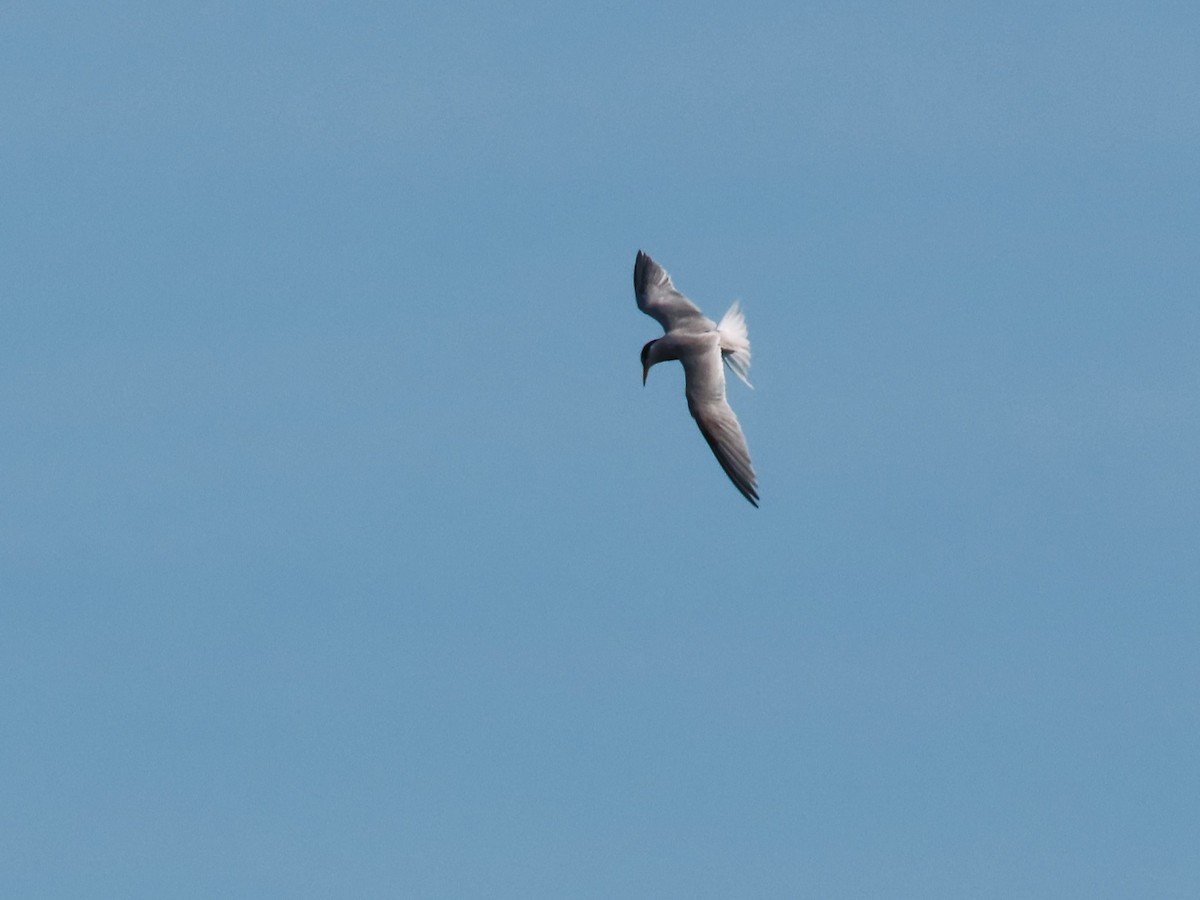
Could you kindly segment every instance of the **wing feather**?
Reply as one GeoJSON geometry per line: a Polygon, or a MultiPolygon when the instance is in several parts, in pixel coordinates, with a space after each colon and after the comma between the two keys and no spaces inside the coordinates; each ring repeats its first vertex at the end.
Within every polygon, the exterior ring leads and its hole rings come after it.
{"type": "Polygon", "coordinates": [[[750,503],[757,507],[759,499],[755,474],[750,457],[747,443],[738,421],[725,396],[725,380],[719,345],[714,343],[712,352],[692,354],[681,359],[685,370],[686,390],[689,410],[720,465],[735,486],[750,503]]]}
{"type": "Polygon", "coordinates": [[[680,329],[702,331],[714,328],[714,323],[705,317],[699,308],[675,288],[668,273],[645,253],[639,250],[636,258],[634,272],[634,287],[638,308],[661,324],[665,332],[680,329]]]}

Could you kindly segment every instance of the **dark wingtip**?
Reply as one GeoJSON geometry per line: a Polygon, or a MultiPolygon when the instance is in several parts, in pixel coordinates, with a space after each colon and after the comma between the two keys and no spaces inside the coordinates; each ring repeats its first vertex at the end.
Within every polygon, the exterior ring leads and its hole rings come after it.
{"type": "Polygon", "coordinates": [[[747,458],[746,463],[747,467],[746,471],[741,471],[722,449],[719,442],[701,426],[700,431],[721,467],[733,485],[755,508],[759,508],[759,496],[757,490],[756,478],[747,458]]]}
{"type": "Polygon", "coordinates": [[[634,275],[633,273],[635,291],[640,290],[644,282],[646,266],[652,262],[649,256],[639,249],[635,260],[634,275]]]}

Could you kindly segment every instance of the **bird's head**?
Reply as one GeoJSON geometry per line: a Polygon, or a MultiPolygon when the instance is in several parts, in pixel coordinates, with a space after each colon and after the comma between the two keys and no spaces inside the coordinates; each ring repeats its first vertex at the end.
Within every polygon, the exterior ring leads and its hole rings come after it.
{"type": "Polygon", "coordinates": [[[652,360],[650,355],[652,346],[657,343],[657,339],[648,342],[644,345],[641,351],[641,359],[643,370],[643,385],[645,385],[649,369],[658,360],[652,360]]]}

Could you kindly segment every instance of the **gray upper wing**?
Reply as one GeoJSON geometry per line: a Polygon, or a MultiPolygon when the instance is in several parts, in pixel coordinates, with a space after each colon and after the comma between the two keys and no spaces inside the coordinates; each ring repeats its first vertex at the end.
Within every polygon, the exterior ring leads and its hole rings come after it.
{"type": "Polygon", "coordinates": [[[675,288],[668,273],[645,253],[639,250],[636,258],[634,270],[634,287],[638,308],[658,321],[666,332],[681,328],[688,330],[704,331],[715,327],[713,322],[702,314],[699,308],[675,288]]]}
{"type": "Polygon", "coordinates": [[[684,365],[688,406],[702,433],[724,471],[745,498],[757,508],[759,497],[756,486],[756,477],[751,461],[747,444],[739,423],[725,396],[725,378],[719,348],[714,347],[714,352],[686,356],[681,360],[684,365]]]}

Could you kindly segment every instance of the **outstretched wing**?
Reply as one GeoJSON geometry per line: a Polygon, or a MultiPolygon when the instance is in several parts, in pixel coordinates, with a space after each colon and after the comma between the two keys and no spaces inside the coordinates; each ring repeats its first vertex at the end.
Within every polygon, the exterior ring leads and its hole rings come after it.
{"type": "Polygon", "coordinates": [[[705,317],[698,307],[675,288],[668,273],[645,253],[639,250],[636,258],[634,270],[634,287],[638,308],[661,324],[665,332],[682,328],[691,331],[705,331],[714,327],[714,323],[705,317]]]}
{"type": "Polygon", "coordinates": [[[713,352],[687,355],[681,359],[685,370],[686,392],[689,410],[725,473],[748,501],[757,507],[759,498],[756,487],[756,479],[746,441],[736,416],[726,400],[724,374],[719,346],[714,342],[713,352]]]}

